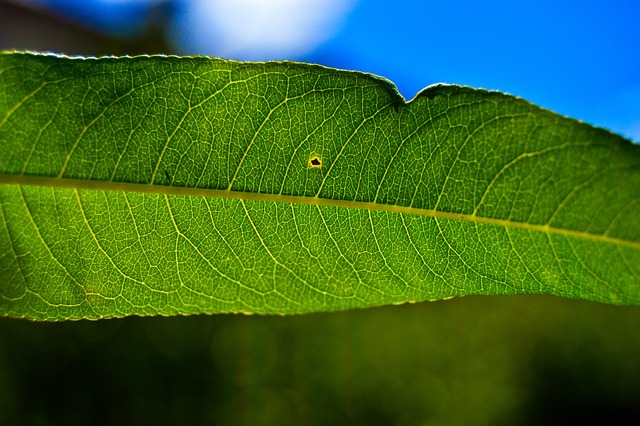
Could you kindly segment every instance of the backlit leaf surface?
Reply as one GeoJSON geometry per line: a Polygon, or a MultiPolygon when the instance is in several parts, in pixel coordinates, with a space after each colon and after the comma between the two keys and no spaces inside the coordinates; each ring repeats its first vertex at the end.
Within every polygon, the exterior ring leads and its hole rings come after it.
{"type": "Polygon", "coordinates": [[[616,304],[640,304],[640,147],[614,134],[543,110],[525,101],[505,94],[448,85],[431,86],[406,103],[390,82],[371,75],[296,63],[242,63],[209,58],[148,57],[86,59],[4,52],[0,62],[0,314],[46,320],[142,315],[235,312],[284,314],[336,310],[468,295],[550,294],[616,304]]]}

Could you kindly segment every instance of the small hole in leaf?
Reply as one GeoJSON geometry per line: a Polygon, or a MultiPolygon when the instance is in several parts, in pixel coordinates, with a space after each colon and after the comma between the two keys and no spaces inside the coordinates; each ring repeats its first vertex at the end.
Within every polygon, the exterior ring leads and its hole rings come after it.
{"type": "Polygon", "coordinates": [[[311,167],[318,168],[322,166],[322,164],[321,160],[317,157],[312,157],[309,162],[311,167]]]}

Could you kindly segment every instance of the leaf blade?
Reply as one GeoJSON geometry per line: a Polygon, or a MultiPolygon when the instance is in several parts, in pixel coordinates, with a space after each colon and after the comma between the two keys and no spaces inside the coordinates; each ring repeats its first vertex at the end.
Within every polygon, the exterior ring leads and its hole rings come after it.
{"type": "Polygon", "coordinates": [[[1,267],[10,283],[0,291],[3,314],[47,319],[211,312],[287,313],[342,309],[473,294],[547,293],[612,303],[638,304],[639,227],[639,148],[615,135],[553,114],[507,95],[453,86],[431,86],[406,105],[389,82],[367,75],[293,63],[244,64],[206,58],[130,58],[89,60],[2,54],[0,89],[5,91],[0,138],[17,153],[0,161],[0,193],[5,227],[1,267]],[[30,241],[26,235],[41,232],[45,235],[30,241]],[[40,255],[28,254],[40,243],[40,255]],[[21,287],[24,300],[14,301],[21,287]],[[313,157],[322,165],[311,167],[313,157]]]}

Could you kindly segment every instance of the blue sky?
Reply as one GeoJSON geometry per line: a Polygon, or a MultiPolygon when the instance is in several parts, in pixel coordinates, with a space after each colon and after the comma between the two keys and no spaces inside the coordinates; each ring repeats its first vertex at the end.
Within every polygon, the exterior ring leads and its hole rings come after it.
{"type": "MultiPolygon", "coordinates": [[[[409,99],[426,86],[440,82],[453,83],[504,91],[522,97],[551,110],[613,130],[640,142],[640,1],[629,0],[601,1],[542,0],[525,2],[503,1],[488,2],[459,0],[439,1],[326,0],[171,0],[169,33],[173,38],[176,51],[191,54],[204,54],[245,60],[286,59],[300,60],[379,74],[395,82],[404,96],[409,99]]],[[[150,6],[162,0],[30,0],[49,5],[107,32],[112,31],[118,34],[135,33],[150,6]]]]}
{"type": "Polygon", "coordinates": [[[440,2],[428,1],[402,2],[402,6],[392,6],[393,2],[364,0],[356,4],[339,32],[315,54],[320,60],[335,61],[332,65],[364,70],[383,75],[396,83],[405,97],[410,98],[423,87],[438,82],[454,83],[504,91],[522,97],[547,108],[598,125],[608,127],[640,141],[640,1],[567,1],[563,0],[522,2],[504,1],[485,2],[454,0],[440,2]]]}

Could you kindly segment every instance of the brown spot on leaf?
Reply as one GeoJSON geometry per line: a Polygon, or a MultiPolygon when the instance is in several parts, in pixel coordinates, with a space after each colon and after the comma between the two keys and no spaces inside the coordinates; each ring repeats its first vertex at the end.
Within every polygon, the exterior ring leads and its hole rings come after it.
{"type": "Polygon", "coordinates": [[[318,168],[322,166],[322,162],[321,162],[320,158],[316,157],[312,157],[309,161],[310,166],[316,168],[318,168]]]}

